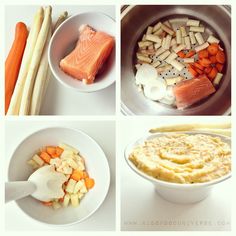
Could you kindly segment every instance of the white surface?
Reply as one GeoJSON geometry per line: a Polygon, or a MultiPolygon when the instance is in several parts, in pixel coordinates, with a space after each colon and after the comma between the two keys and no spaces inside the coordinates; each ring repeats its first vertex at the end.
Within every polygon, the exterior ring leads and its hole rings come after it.
{"type": "MultiPolygon", "coordinates": [[[[45,121],[41,122],[37,121],[6,121],[6,136],[5,140],[8,144],[6,148],[6,161],[5,166],[7,166],[11,155],[13,151],[20,141],[28,135],[36,130],[51,126],[58,126],[69,127],[79,129],[90,136],[101,146],[105,153],[110,167],[111,175],[111,182],[108,194],[104,202],[98,210],[93,215],[83,222],[67,227],[56,227],[57,230],[114,230],[115,224],[115,123],[112,121],[72,121],[68,122],[45,121]]],[[[5,205],[5,226],[6,230],[53,230],[55,227],[39,223],[31,219],[20,210],[14,202],[5,205]]]]}
{"type": "MultiPolygon", "coordinates": [[[[113,115],[115,112],[115,84],[112,85],[100,91],[91,93],[83,94],[85,93],[79,93],[60,84],[55,78],[51,78],[46,95],[43,102],[41,112],[42,115],[113,115]]],[[[5,57],[9,50],[13,40],[15,28],[15,24],[19,21],[23,21],[25,23],[30,26],[33,20],[34,15],[38,8],[37,6],[6,6],[5,9],[5,57]]],[[[54,22],[63,11],[67,10],[70,15],[91,11],[102,12],[110,16],[115,20],[115,8],[112,6],[96,6],[93,5],[89,6],[53,6],[53,12],[52,10],[53,18],[54,22]]]]}
{"type": "MultiPolygon", "coordinates": [[[[201,202],[194,204],[183,205],[171,203],[164,200],[156,194],[153,184],[136,174],[127,164],[125,160],[123,151],[127,144],[128,144],[137,138],[142,137],[149,129],[162,124],[191,122],[189,117],[174,117],[174,119],[166,117],[159,117],[155,120],[150,118],[145,122],[140,119],[125,121],[121,121],[120,136],[122,137],[120,147],[120,151],[121,161],[120,165],[121,175],[121,230],[166,230],[170,231],[175,230],[204,230],[208,231],[215,230],[230,230],[231,214],[231,191],[232,187],[231,182],[233,180],[228,180],[214,187],[210,196],[201,202]]],[[[191,121],[196,123],[203,120],[206,122],[212,122],[212,117],[192,117],[191,121]]],[[[230,117],[214,117],[215,122],[225,119],[230,119],[230,117]]]]}
{"type": "Polygon", "coordinates": [[[95,82],[91,84],[86,84],[80,80],[74,79],[70,76],[63,72],[59,66],[61,59],[68,55],[68,49],[75,48],[75,44],[78,40],[78,30],[80,31],[82,26],[88,25],[94,29],[98,31],[107,33],[115,38],[116,33],[115,28],[115,21],[109,16],[105,14],[98,13],[92,12],[87,13],[74,15],[61,24],[54,34],[50,42],[49,47],[48,53],[49,63],[51,70],[56,79],[63,85],[68,88],[70,88],[77,92],[93,92],[101,90],[108,87],[115,82],[116,74],[115,76],[116,71],[115,54],[115,44],[109,57],[105,63],[105,66],[102,67],[103,73],[98,73],[95,79],[95,82]]]}

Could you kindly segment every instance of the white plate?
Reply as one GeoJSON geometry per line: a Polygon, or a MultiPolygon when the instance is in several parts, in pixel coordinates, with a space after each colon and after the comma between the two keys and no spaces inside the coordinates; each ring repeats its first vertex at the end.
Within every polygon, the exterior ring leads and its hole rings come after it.
{"type": "Polygon", "coordinates": [[[101,31],[107,33],[115,38],[115,21],[110,17],[102,13],[94,12],[89,12],[72,16],[65,21],[55,32],[50,42],[49,46],[48,55],[49,63],[51,70],[58,81],[69,88],[71,88],[78,92],[92,92],[100,90],[105,88],[115,82],[115,46],[112,52],[107,61],[104,71],[99,75],[97,75],[93,84],[86,84],[79,80],[73,78],[62,71],[59,66],[60,60],[66,56],[75,47],[78,40],[79,33],[78,31],[81,25],[87,24],[96,30],[101,31]]]}
{"type": "Polygon", "coordinates": [[[90,137],[84,133],[78,130],[59,127],[53,127],[40,130],[25,138],[17,147],[13,154],[9,165],[8,174],[9,181],[14,181],[27,180],[29,176],[32,172],[32,168],[26,163],[38,149],[47,145],[57,145],[62,142],[66,143],[78,149],[85,160],[86,168],[90,176],[95,180],[95,187],[89,191],[82,200],[80,205],[76,208],[71,207],[58,209],[56,211],[51,208],[44,206],[38,201],[31,197],[27,197],[17,201],[17,204],[27,215],[36,220],[44,223],[56,225],[68,225],[80,222],[90,216],[100,207],[106,196],[109,188],[110,180],[110,172],[108,163],[105,154],[99,145],[90,137]]]}

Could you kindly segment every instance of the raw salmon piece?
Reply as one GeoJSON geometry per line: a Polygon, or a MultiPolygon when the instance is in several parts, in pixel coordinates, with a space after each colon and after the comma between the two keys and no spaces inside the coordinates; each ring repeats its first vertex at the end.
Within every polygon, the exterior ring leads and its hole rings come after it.
{"type": "Polygon", "coordinates": [[[206,76],[202,76],[202,77],[195,78],[188,80],[183,81],[178,84],[174,87],[174,94],[176,98],[176,104],[178,108],[182,109],[187,107],[201,100],[216,91],[214,87],[210,81],[206,76]]]}
{"type": "Polygon", "coordinates": [[[79,29],[79,39],[75,48],[72,52],[60,61],[60,66],[63,71],[76,79],[81,80],[87,84],[93,83],[96,75],[110,54],[114,46],[115,41],[113,37],[103,32],[96,31],[87,25],[82,25],[79,29]]]}

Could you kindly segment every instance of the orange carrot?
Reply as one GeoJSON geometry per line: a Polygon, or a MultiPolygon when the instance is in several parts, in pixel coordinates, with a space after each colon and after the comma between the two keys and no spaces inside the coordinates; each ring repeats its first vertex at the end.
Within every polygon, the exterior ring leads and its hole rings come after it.
{"type": "Polygon", "coordinates": [[[87,189],[89,189],[93,188],[93,187],[95,183],[94,179],[90,178],[85,178],[85,184],[87,189]]]}
{"type": "Polygon", "coordinates": [[[208,72],[208,77],[210,80],[214,80],[214,79],[216,76],[218,72],[216,68],[214,66],[210,72],[209,74],[208,72]]]}
{"type": "Polygon", "coordinates": [[[46,152],[51,155],[55,154],[56,152],[56,148],[53,146],[50,146],[46,147],[46,152]]]}
{"type": "Polygon", "coordinates": [[[209,46],[208,46],[207,50],[209,54],[213,56],[216,55],[219,50],[219,48],[218,44],[214,43],[212,44],[209,46]]]}
{"type": "Polygon", "coordinates": [[[183,51],[181,51],[176,54],[181,58],[185,58],[186,55],[185,54],[183,51]]]}
{"type": "Polygon", "coordinates": [[[196,52],[193,50],[189,51],[185,56],[185,58],[189,58],[195,55],[196,52]]]}
{"type": "Polygon", "coordinates": [[[70,178],[76,181],[80,181],[79,180],[83,179],[84,173],[83,175],[83,171],[77,170],[73,170],[72,174],[71,174],[70,178]]]}
{"type": "Polygon", "coordinates": [[[193,66],[201,70],[204,70],[204,67],[198,63],[196,62],[192,64],[194,65],[193,66]]]}
{"type": "Polygon", "coordinates": [[[197,68],[194,68],[195,71],[200,75],[204,74],[203,73],[203,71],[197,68]]]}
{"type": "Polygon", "coordinates": [[[199,59],[206,58],[208,58],[208,51],[205,49],[200,51],[199,50],[198,55],[199,59]]]}
{"type": "Polygon", "coordinates": [[[215,64],[217,62],[216,57],[217,56],[210,56],[209,58],[212,64],[215,64]]]}
{"type": "Polygon", "coordinates": [[[187,68],[190,73],[191,73],[193,77],[197,77],[198,73],[194,70],[192,66],[189,65],[187,68]]]}
{"type": "Polygon", "coordinates": [[[56,149],[56,153],[58,156],[59,157],[60,157],[64,150],[61,148],[57,146],[56,149]]]}
{"type": "Polygon", "coordinates": [[[218,71],[218,72],[222,72],[223,68],[224,65],[219,63],[216,63],[216,67],[218,71]]]}
{"type": "Polygon", "coordinates": [[[50,162],[51,157],[50,156],[47,152],[43,151],[42,151],[40,155],[40,156],[45,162],[49,164],[50,162]]]}
{"type": "Polygon", "coordinates": [[[10,103],[11,99],[15,86],[18,76],[19,71],[21,64],[22,59],[28,35],[28,31],[26,26],[23,22],[19,22],[16,24],[15,31],[15,37],[12,46],[8,55],[5,62],[5,114],[7,113],[10,103]]]}
{"type": "Polygon", "coordinates": [[[83,177],[84,179],[89,177],[88,173],[85,171],[83,171],[83,177]]]}
{"type": "Polygon", "coordinates": [[[205,68],[204,71],[206,74],[209,74],[212,69],[212,66],[209,66],[205,68]]]}
{"type": "Polygon", "coordinates": [[[51,202],[53,201],[45,202],[42,201],[42,204],[46,206],[52,206],[53,203],[51,202]]]}
{"type": "Polygon", "coordinates": [[[224,64],[226,59],[225,56],[224,52],[220,50],[219,50],[216,55],[216,58],[217,62],[222,63],[220,64],[224,64]]]}
{"type": "Polygon", "coordinates": [[[201,58],[199,61],[199,62],[202,66],[207,67],[211,64],[211,61],[209,59],[205,58],[201,58]]]}

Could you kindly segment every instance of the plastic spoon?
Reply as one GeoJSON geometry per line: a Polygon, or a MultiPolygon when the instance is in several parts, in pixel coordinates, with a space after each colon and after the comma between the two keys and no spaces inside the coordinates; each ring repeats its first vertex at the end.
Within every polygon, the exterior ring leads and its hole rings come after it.
{"type": "Polygon", "coordinates": [[[62,188],[62,184],[67,181],[66,177],[63,173],[56,172],[54,166],[49,165],[40,168],[33,173],[28,179],[28,181],[21,181],[9,182],[5,183],[5,202],[7,202],[20,199],[30,195],[35,198],[41,201],[50,201],[55,198],[60,198],[64,196],[64,192],[62,188]]]}

